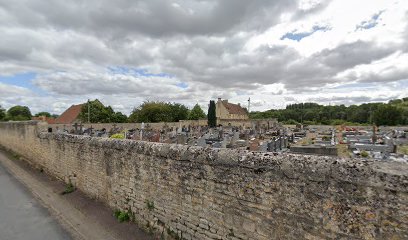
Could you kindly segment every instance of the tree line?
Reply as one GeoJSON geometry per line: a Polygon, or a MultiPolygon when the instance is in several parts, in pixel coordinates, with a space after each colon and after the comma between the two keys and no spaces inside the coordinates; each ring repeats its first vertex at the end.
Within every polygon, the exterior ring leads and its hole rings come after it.
{"type": "Polygon", "coordinates": [[[105,106],[97,99],[93,101],[90,101],[82,106],[79,117],[82,122],[88,122],[88,105],[90,114],[89,120],[93,123],[105,123],[114,122],[118,123],[135,122],[147,122],[151,123],[158,122],[177,122],[181,120],[196,120],[206,118],[206,115],[197,103],[191,110],[184,105],[179,103],[169,103],[157,101],[146,101],[137,107],[136,106],[128,117],[124,113],[114,111],[111,106],[105,106]]]}
{"type": "Polygon", "coordinates": [[[388,103],[367,103],[359,105],[354,105],[348,106],[342,105],[326,106],[315,103],[307,103],[291,104],[287,105],[285,109],[273,109],[262,112],[251,112],[249,117],[254,119],[269,118],[276,118],[281,122],[289,124],[303,123],[306,124],[327,124],[331,125],[346,124],[365,124],[388,125],[408,125],[408,98],[390,100],[388,103]]]}
{"type": "MultiPolygon", "coordinates": [[[[98,99],[88,102],[82,105],[80,114],[79,115],[79,119],[84,123],[89,121],[93,123],[112,123],[141,122],[177,122],[181,120],[192,120],[205,119],[206,115],[199,105],[197,104],[191,109],[182,104],[176,103],[170,103],[155,101],[148,101],[144,102],[139,106],[133,109],[129,117],[121,112],[115,112],[111,106],[105,106],[98,99]]],[[[33,116],[31,112],[27,106],[22,106],[18,105],[12,107],[6,111],[5,109],[0,106],[0,121],[20,121],[31,120],[33,116]]],[[[58,115],[53,115],[48,112],[38,112],[35,116],[58,117],[58,115]]]]}

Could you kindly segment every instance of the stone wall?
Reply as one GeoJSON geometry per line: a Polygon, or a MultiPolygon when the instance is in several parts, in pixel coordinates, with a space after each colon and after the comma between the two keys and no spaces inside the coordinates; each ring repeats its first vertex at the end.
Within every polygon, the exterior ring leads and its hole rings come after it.
{"type": "Polygon", "coordinates": [[[186,239],[408,239],[408,168],[406,163],[365,161],[290,154],[279,155],[223,149],[215,149],[125,140],[101,139],[82,136],[64,135],[41,132],[46,127],[32,122],[20,123],[0,123],[0,144],[26,157],[32,164],[42,168],[45,172],[65,181],[70,181],[88,195],[107,204],[113,209],[129,210],[134,212],[137,224],[159,231],[173,232],[186,239]]]}

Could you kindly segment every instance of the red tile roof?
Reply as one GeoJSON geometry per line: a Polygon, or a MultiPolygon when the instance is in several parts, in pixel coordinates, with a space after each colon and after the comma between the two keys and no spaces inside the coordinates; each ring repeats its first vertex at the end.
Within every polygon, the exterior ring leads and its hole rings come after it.
{"type": "Polygon", "coordinates": [[[78,105],[73,105],[69,108],[56,119],[55,123],[65,124],[69,124],[74,123],[74,122],[78,117],[81,111],[81,109],[84,104],[80,104],[78,105]]]}
{"type": "Polygon", "coordinates": [[[32,117],[32,120],[44,121],[48,123],[49,124],[54,124],[56,119],[51,117],[41,116],[37,117],[32,117]]]}
{"type": "Polygon", "coordinates": [[[237,104],[228,103],[228,101],[224,100],[222,102],[223,104],[230,114],[247,115],[247,111],[239,105],[237,104]]]}

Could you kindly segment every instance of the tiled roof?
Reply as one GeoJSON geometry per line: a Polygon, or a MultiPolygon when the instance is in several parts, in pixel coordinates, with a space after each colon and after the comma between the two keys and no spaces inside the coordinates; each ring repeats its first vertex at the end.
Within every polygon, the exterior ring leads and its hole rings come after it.
{"type": "Polygon", "coordinates": [[[56,119],[55,123],[66,124],[70,124],[74,122],[78,117],[81,111],[81,109],[84,104],[80,104],[78,105],[73,105],[69,108],[62,114],[56,119]]]}
{"type": "Polygon", "coordinates": [[[48,123],[49,124],[55,124],[56,119],[51,117],[41,116],[37,117],[32,117],[32,120],[44,121],[48,123]]]}
{"type": "Polygon", "coordinates": [[[223,104],[230,114],[247,115],[247,114],[246,110],[239,105],[237,104],[228,103],[227,101],[223,100],[222,102],[223,104]]]}

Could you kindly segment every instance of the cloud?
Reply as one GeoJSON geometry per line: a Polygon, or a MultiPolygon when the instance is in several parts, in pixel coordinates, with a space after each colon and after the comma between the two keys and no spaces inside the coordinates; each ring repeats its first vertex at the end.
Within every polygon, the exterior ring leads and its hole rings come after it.
{"type": "MultiPolygon", "coordinates": [[[[210,99],[221,97],[245,104],[249,96],[254,102],[253,110],[262,110],[274,107],[284,107],[286,103],[311,99],[324,103],[331,97],[337,102],[357,103],[363,99],[351,94],[348,101],[337,96],[343,94],[342,86],[355,94],[364,94],[363,88],[374,83],[391,98],[405,93],[394,84],[408,79],[407,55],[408,51],[407,18],[408,5],[405,1],[335,0],[330,1],[310,0],[231,0],[219,1],[211,0],[189,1],[184,0],[166,1],[159,0],[73,1],[6,0],[0,2],[0,67],[0,75],[16,76],[28,72],[36,73],[30,84],[21,88],[0,79],[1,83],[14,90],[14,95],[3,91],[0,100],[3,105],[27,102],[34,109],[51,111],[59,113],[67,106],[96,97],[126,113],[145,100],[177,101],[192,106],[197,103],[204,107],[210,99]],[[358,89],[350,89],[351,84],[360,84],[358,89]],[[19,91],[20,97],[13,96],[19,91]]],[[[365,98],[369,101],[376,99],[385,101],[386,97],[376,98],[370,95],[365,98]]]]}

